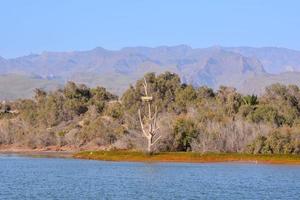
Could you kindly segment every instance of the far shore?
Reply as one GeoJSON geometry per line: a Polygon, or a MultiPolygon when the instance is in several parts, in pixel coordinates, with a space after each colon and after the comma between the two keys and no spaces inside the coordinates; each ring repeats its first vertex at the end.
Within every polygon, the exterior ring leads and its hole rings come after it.
{"type": "Polygon", "coordinates": [[[0,147],[0,154],[12,154],[24,156],[37,157],[67,158],[108,161],[125,162],[143,162],[147,163],[164,162],[198,163],[208,163],[231,162],[247,163],[260,164],[279,164],[296,165],[300,165],[300,155],[286,155],[282,154],[270,155],[258,155],[239,153],[206,153],[184,152],[166,152],[151,154],[151,155],[143,152],[123,150],[101,151],[81,151],[80,149],[64,148],[66,149],[44,148],[31,149],[29,148],[18,148],[14,147],[6,148],[0,147]]]}

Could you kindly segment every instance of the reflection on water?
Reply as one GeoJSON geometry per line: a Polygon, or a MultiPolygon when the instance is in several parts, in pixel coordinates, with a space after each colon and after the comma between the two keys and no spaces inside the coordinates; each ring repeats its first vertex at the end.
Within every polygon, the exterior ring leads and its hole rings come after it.
{"type": "Polygon", "coordinates": [[[43,158],[34,158],[14,156],[6,156],[0,155],[0,199],[112,199],[118,199],[123,200],[130,199],[299,199],[300,195],[300,166],[268,165],[242,164],[194,164],[172,163],[156,163],[156,164],[108,162],[81,160],[65,159],[43,158]]]}

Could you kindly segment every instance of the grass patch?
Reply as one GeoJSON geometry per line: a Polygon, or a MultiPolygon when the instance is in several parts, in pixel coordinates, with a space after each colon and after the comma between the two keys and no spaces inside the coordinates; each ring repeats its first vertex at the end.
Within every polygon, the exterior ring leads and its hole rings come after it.
{"type": "Polygon", "coordinates": [[[154,154],[150,155],[142,152],[132,151],[85,151],[77,153],[73,156],[74,158],[85,159],[97,160],[112,161],[118,161],[141,162],[194,162],[198,163],[205,162],[249,162],[258,163],[281,164],[300,164],[300,155],[282,155],[284,154],[276,155],[259,155],[236,153],[204,153],[204,154],[192,152],[166,152],[154,154]]]}

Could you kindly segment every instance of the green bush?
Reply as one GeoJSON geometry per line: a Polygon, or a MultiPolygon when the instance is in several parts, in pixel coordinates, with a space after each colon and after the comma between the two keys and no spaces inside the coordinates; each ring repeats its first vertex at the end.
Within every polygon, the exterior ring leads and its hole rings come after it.
{"type": "Polygon", "coordinates": [[[175,143],[174,145],[176,150],[179,151],[184,151],[191,150],[191,140],[196,137],[197,133],[196,127],[194,123],[191,119],[180,117],[175,121],[174,128],[174,135],[175,143]]]}
{"type": "Polygon", "coordinates": [[[284,117],[280,115],[279,116],[278,110],[271,106],[267,105],[260,105],[248,116],[250,119],[252,121],[256,123],[263,122],[269,122],[276,125],[277,126],[281,126],[283,123],[284,125],[284,117]]]}
{"type": "Polygon", "coordinates": [[[258,136],[253,142],[253,143],[248,146],[248,150],[250,153],[259,154],[290,154],[294,153],[295,154],[299,154],[299,143],[297,140],[293,140],[291,136],[292,135],[288,133],[284,134],[278,131],[274,131],[268,136],[267,137],[263,136],[258,136]]]}

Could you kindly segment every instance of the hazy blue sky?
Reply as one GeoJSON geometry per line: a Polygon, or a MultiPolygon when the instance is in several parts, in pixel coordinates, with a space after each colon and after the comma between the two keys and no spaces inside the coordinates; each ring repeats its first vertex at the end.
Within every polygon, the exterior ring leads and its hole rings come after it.
{"type": "Polygon", "coordinates": [[[0,0],[0,55],[7,58],[33,53],[39,53],[45,50],[52,51],[85,50],[100,46],[109,49],[117,49],[127,46],[150,46],[188,44],[194,47],[205,47],[213,45],[232,46],[281,46],[300,50],[300,0],[293,0],[202,0],[118,0],[77,0],[0,0]]]}

